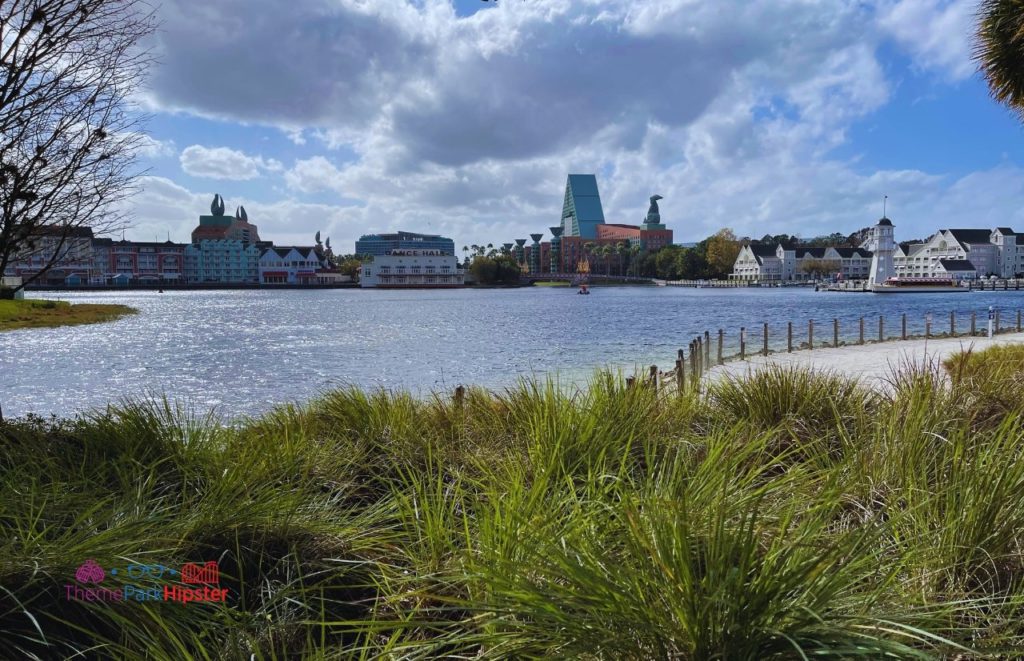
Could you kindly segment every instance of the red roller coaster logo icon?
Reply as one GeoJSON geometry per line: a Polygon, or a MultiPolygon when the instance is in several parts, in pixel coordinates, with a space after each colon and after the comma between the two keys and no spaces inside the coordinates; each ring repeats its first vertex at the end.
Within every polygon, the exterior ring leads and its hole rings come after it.
{"type": "Polygon", "coordinates": [[[182,568],[181,575],[183,583],[196,584],[219,584],[219,569],[217,561],[208,561],[202,566],[195,563],[186,563],[182,568]]]}

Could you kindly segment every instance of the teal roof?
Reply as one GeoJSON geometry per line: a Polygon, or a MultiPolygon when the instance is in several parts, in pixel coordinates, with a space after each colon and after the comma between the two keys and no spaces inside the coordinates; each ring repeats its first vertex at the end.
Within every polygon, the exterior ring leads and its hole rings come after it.
{"type": "Polygon", "coordinates": [[[226,227],[230,227],[233,219],[225,216],[201,215],[200,218],[200,226],[226,227]]]}
{"type": "Polygon", "coordinates": [[[581,236],[585,238],[596,238],[596,225],[605,223],[603,212],[595,174],[570,174],[567,179],[562,216],[566,236],[581,236]]]}

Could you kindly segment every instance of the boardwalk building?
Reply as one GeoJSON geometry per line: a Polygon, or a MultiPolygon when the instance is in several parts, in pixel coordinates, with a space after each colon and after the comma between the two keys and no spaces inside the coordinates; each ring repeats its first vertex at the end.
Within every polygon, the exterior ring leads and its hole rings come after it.
{"type": "Polygon", "coordinates": [[[362,256],[383,256],[394,250],[433,250],[445,255],[455,255],[455,249],[453,239],[441,236],[400,231],[393,233],[388,233],[364,235],[357,240],[355,246],[355,254],[362,256]]]}
{"type": "Polygon", "coordinates": [[[457,257],[436,250],[394,249],[385,255],[375,256],[363,264],[359,284],[364,288],[450,288],[464,286],[464,271],[458,267],[457,257]]]}
{"type": "Polygon", "coordinates": [[[990,229],[944,229],[937,232],[923,243],[903,243],[898,246],[895,256],[896,275],[908,277],[947,277],[949,264],[943,265],[943,260],[957,262],[956,267],[963,267],[963,262],[968,262],[974,267],[977,277],[992,275],[1002,278],[1011,278],[1024,273],[1024,236],[1019,235],[1008,227],[990,229]]]}
{"type": "Polygon", "coordinates": [[[332,273],[330,264],[325,254],[314,246],[302,247],[267,246],[263,248],[259,260],[259,282],[263,284],[329,284],[326,280],[334,281],[335,277],[327,275],[332,273]]]}

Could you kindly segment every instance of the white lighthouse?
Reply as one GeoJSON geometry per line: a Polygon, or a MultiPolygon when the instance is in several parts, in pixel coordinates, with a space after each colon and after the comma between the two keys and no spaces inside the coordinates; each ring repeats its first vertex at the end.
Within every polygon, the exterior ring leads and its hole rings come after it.
{"type": "Polygon", "coordinates": [[[879,285],[895,275],[894,262],[895,243],[894,238],[894,228],[892,222],[887,218],[883,216],[872,230],[871,244],[869,248],[874,251],[870,269],[869,283],[873,285],[879,285]]]}

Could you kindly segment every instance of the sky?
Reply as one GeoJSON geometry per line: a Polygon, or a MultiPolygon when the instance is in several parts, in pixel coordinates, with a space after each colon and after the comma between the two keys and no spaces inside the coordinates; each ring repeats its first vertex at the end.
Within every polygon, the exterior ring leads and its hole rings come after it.
{"type": "Polygon", "coordinates": [[[727,226],[740,236],[848,234],[878,221],[884,197],[899,240],[925,237],[940,228],[1009,226],[1024,232],[1024,125],[991,99],[971,60],[975,0],[442,0],[162,0],[157,9],[161,28],[147,44],[157,59],[137,104],[149,117],[139,192],[129,201],[130,239],[185,241],[218,192],[232,211],[242,204],[263,238],[281,245],[311,245],[316,231],[331,239],[335,253],[350,253],[361,234],[399,230],[444,234],[462,245],[510,242],[559,224],[567,173],[596,173],[607,222],[642,223],[650,195],[662,194],[661,215],[679,243],[697,241],[727,226]]]}

